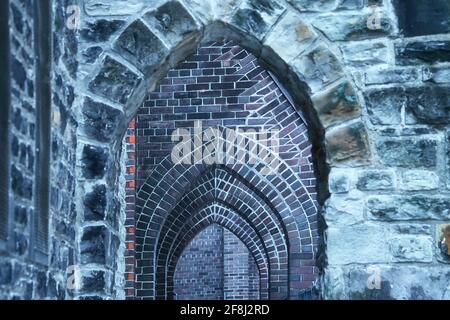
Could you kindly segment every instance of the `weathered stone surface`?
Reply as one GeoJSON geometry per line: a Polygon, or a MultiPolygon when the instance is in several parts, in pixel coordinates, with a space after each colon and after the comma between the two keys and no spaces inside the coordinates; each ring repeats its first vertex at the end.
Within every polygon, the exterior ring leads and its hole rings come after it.
{"type": "Polygon", "coordinates": [[[432,235],[431,227],[430,225],[422,224],[409,224],[406,223],[402,224],[397,224],[392,226],[394,232],[399,233],[397,234],[416,235],[432,235]]]}
{"type": "Polygon", "coordinates": [[[446,169],[447,175],[447,188],[450,189],[450,129],[446,134],[446,147],[447,171],[446,169]]]}
{"type": "Polygon", "coordinates": [[[363,0],[339,0],[338,3],[339,3],[337,9],[340,10],[352,10],[361,9],[364,7],[365,1],[363,0]]]}
{"type": "Polygon", "coordinates": [[[197,31],[198,27],[197,24],[193,18],[179,2],[171,1],[156,9],[158,10],[150,12],[143,17],[149,24],[151,26],[157,29],[173,47],[180,42],[187,34],[197,31]]]}
{"type": "Polygon", "coordinates": [[[431,171],[421,170],[409,170],[403,172],[401,176],[400,183],[400,187],[402,190],[409,191],[432,190],[438,189],[439,183],[439,178],[435,173],[431,171]]]}
{"type": "Polygon", "coordinates": [[[393,266],[379,265],[363,266],[352,266],[340,267],[330,266],[325,271],[324,286],[325,290],[324,294],[327,299],[344,299],[385,300],[395,299],[402,300],[410,300],[445,299],[448,289],[448,277],[450,277],[450,272],[448,268],[437,266],[433,267],[398,265],[393,266]],[[378,287],[376,280],[380,280],[378,287]],[[374,286],[369,288],[368,283],[374,286]]]}
{"type": "Polygon", "coordinates": [[[12,279],[12,267],[10,262],[1,262],[0,265],[0,285],[6,285],[11,283],[12,279]]]}
{"type": "Polygon", "coordinates": [[[110,142],[115,139],[116,130],[118,125],[120,125],[123,115],[121,111],[101,103],[96,102],[86,97],[82,111],[84,117],[82,126],[84,133],[90,138],[102,142],[110,142]]]}
{"type": "Polygon", "coordinates": [[[414,117],[419,124],[433,124],[437,125],[442,124],[450,124],[450,87],[439,87],[431,86],[429,87],[410,88],[406,89],[406,93],[408,100],[406,111],[409,115],[414,117]]]}
{"type": "Polygon", "coordinates": [[[120,36],[115,44],[115,48],[121,55],[139,66],[140,69],[145,72],[154,72],[168,52],[168,50],[157,36],[150,31],[142,22],[138,20],[129,26],[120,36]]]}
{"type": "Polygon", "coordinates": [[[145,2],[138,0],[85,0],[84,3],[84,8],[88,15],[95,16],[100,16],[129,15],[137,13],[144,9],[145,2]]]}
{"type": "Polygon", "coordinates": [[[395,177],[392,171],[383,171],[379,170],[377,171],[371,170],[373,171],[364,171],[360,172],[358,176],[357,187],[360,190],[365,191],[388,190],[393,190],[395,185],[395,177]]]}
{"type": "Polygon", "coordinates": [[[365,73],[365,84],[368,85],[382,84],[397,83],[402,83],[416,81],[419,77],[418,73],[416,68],[398,69],[394,69],[391,68],[387,69],[372,69],[365,73]]]}
{"type": "Polygon", "coordinates": [[[353,14],[331,15],[326,15],[320,16],[313,21],[313,25],[324,33],[331,41],[358,40],[368,39],[378,37],[390,34],[392,29],[392,23],[386,14],[380,13],[380,24],[374,26],[369,23],[372,21],[373,13],[369,13],[367,14],[353,14]]]}
{"type": "Polygon", "coordinates": [[[302,11],[330,11],[334,10],[337,6],[337,0],[288,0],[291,4],[297,8],[302,11]]]}
{"type": "Polygon", "coordinates": [[[448,220],[450,217],[450,201],[447,197],[421,195],[407,196],[398,196],[382,195],[370,197],[367,202],[368,211],[373,219],[390,221],[399,220],[448,220]]]}
{"type": "Polygon", "coordinates": [[[358,99],[351,84],[348,81],[336,84],[335,86],[329,88],[325,91],[315,95],[312,98],[313,104],[318,114],[322,124],[325,128],[335,124],[341,123],[360,117],[361,114],[358,99]]]}
{"type": "Polygon", "coordinates": [[[107,198],[106,185],[98,185],[93,188],[92,192],[88,193],[85,197],[83,202],[85,207],[85,215],[84,217],[85,221],[99,221],[104,219],[106,214],[107,198]]]}
{"type": "Polygon", "coordinates": [[[81,263],[93,263],[106,264],[106,252],[108,244],[108,229],[104,226],[93,226],[84,228],[81,239],[80,247],[81,263]]]}
{"type": "Polygon", "coordinates": [[[435,239],[437,254],[436,253],[437,258],[440,262],[449,263],[450,263],[450,225],[448,224],[441,224],[436,226],[436,235],[435,239]]]}
{"type": "Polygon", "coordinates": [[[301,17],[297,14],[289,11],[276,25],[271,31],[264,44],[271,48],[287,63],[296,57],[301,53],[309,46],[310,46],[317,37],[317,35],[307,24],[302,21],[301,17]],[[295,32],[291,31],[295,30],[295,32]]]}
{"type": "Polygon", "coordinates": [[[406,236],[402,235],[404,236],[391,238],[389,242],[390,244],[390,250],[393,256],[395,261],[402,262],[432,262],[433,256],[433,251],[432,236],[417,236],[419,235],[406,236]]]}
{"type": "Polygon", "coordinates": [[[424,81],[436,83],[446,83],[450,82],[450,67],[427,67],[423,69],[422,79],[424,81]]]}
{"type": "Polygon", "coordinates": [[[423,63],[432,64],[439,62],[450,62],[450,41],[429,41],[427,42],[419,42],[399,43],[395,45],[396,57],[396,63],[399,65],[407,65],[423,63]]]}
{"type": "Polygon", "coordinates": [[[137,87],[140,82],[140,77],[126,67],[108,56],[103,62],[101,70],[95,78],[89,85],[89,89],[93,92],[108,99],[110,99],[115,102],[125,104],[132,93],[134,88],[137,87]]]}
{"type": "Polygon", "coordinates": [[[106,272],[97,270],[93,270],[83,273],[81,277],[81,292],[87,292],[91,293],[95,292],[101,294],[105,292],[106,280],[106,272]]]}
{"type": "Polygon", "coordinates": [[[358,162],[366,162],[370,156],[367,133],[364,124],[359,121],[348,125],[331,130],[326,133],[326,142],[329,162],[339,162],[347,160],[354,160],[358,162]]]}
{"type": "Polygon", "coordinates": [[[391,255],[389,250],[388,233],[386,229],[381,225],[372,223],[365,223],[350,226],[334,227],[329,227],[326,232],[327,236],[327,255],[329,265],[344,265],[354,263],[386,263],[391,261],[391,255]],[[353,254],[358,251],[357,255],[353,254]]]}
{"type": "Polygon", "coordinates": [[[343,77],[344,74],[339,62],[332,52],[328,50],[325,46],[321,45],[308,53],[298,57],[292,61],[292,65],[295,71],[300,78],[307,83],[313,93],[319,92],[323,87],[343,77]]]}
{"type": "Polygon", "coordinates": [[[350,184],[351,174],[348,170],[333,168],[330,173],[329,176],[329,190],[331,194],[335,193],[340,194],[349,192],[350,188],[350,184]]]}
{"type": "Polygon", "coordinates": [[[401,123],[401,111],[407,100],[404,89],[400,87],[395,88],[377,89],[369,91],[366,94],[367,109],[372,123],[376,125],[396,125],[401,123]]]}
{"type": "Polygon", "coordinates": [[[394,0],[393,3],[399,22],[399,28],[406,37],[446,33],[450,32],[450,21],[449,17],[450,13],[450,3],[446,0],[436,0],[432,1],[414,0],[405,1],[399,0],[394,0]]]}
{"type": "Polygon", "coordinates": [[[383,164],[391,166],[408,167],[435,167],[437,163],[437,141],[429,139],[418,140],[406,139],[397,139],[395,140],[388,140],[380,141],[376,144],[377,146],[378,154],[383,164]]]}
{"type": "Polygon", "coordinates": [[[103,42],[109,40],[111,36],[125,25],[125,21],[121,20],[110,20],[100,19],[93,22],[88,22],[84,28],[80,32],[81,38],[86,41],[98,43],[99,42],[103,42]]]}
{"type": "Polygon", "coordinates": [[[82,172],[83,176],[87,179],[99,179],[103,178],[105,174],[108,167],[109,157],[107,149],[90,145],[86,145],[83,149],[81,158],[82,166],[82,172]]]}
{"type": "Polygon", "coordinates": [[[284,12],[285,8],[281,3],[275,0],[244,0],[244,1],[232,19],[233,24],[250,33],[261,40],[269,30],[272,25],[276,22],[280,15],[284,12]]]}
{"type": "Polygon", "coordinates": [[[327,201],[325,207],[325,218],[329,227],[332,226],[334,227],[338,225],[347,226],[353,225],[360,222],[364,221],[364,205],[363,194],[357,191],[353,191],[348,194],[344,195],[339,195],[333,194],[327,201]]]}
{"type": "Polygon", "coordinates": [[[93,63],[98,59],[103,50],[104,49],[98,46],[93,46],[95,47],[90,47],[83,51],[82,54],[85,59],[85,62],[88,63],[93,63]]]}
{"type": "Polygon", "coordinates": [[[379,64],[386,64],[389,62],[388,57],[389,53],[387,45],[383,42],[356,42],[351,44],[343,45],[341,47],[344,59],[347,63],[355,67],[359,67],[372,66],[379,64]]]}

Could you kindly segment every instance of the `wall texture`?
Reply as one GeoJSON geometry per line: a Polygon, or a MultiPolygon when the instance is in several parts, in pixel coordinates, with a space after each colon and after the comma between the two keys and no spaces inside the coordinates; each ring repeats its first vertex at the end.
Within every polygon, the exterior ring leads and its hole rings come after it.
{"type": "MultiPolygon", "coordinates": [[[[11,135],[10,139],[11,181],[9,192],[11,201],[8,240],[0,258],[0,298],[101,299],[132,297],[134,280],[133,256],[137,222],[133,220],[133,199],[125,199],[136,186],[125,184],[129,179],[124,172],[132,167],[127,150],[122,144],[128,125],[143,104],[148,93],[155,90],[168,71],[193,54],[202,41],[216,41],[225,36],[255,56],[258,62],[278,78],[304,116],[308,129],[323,225],[323,250],[317,261],[321,271],[321,297],[330,299],[450,299],[448,237],[443,234],[450,221],[450,126],[449,102],[450,62],[449,10],[446,1],[411,1],[411,6],[392,0],[220,0],[141,1],[137,0],[53,0],[52,129],[48,264],[28,260],[33,242],[31,232],[35,214],[36,112],[35,108],[33,22],[37,16],[31,1],[10,0],[11,62],[11,135]],[[81,276],[81,287],[67,288],[67,267],[75,265],[81,276]],[[71,17],[70,5],[79,6],[80,27],[69,28],[67,22],[71,17]],[[441,23],[424,25],[424,19],[441,23]]],[[[296,266],[298,274],[307,275],[312,266],[296,266]]],[[[154,284],[142,282],[141,290],[151,290],[154,284]]]]}
{"type": "Polygon", "coordinates": [[[178,261],[174,277],[176,299],[181,300],[255,300],[259,299],[259,273],[254,258],[245,245],[231,232],[218,225],[212,225],[199,233],[185,249],[178,261]]]}

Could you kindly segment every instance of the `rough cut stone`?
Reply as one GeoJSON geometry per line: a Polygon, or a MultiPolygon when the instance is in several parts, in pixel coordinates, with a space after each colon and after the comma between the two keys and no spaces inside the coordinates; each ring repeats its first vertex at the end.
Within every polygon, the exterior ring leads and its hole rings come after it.
{"type": "Polygon", "coordinates": [[[85,197],[84,201],[85,211],[85,221],[102,221],[105,217],[107,201],[107,194],[105,185],[98,185],[94,187],[92,192],[88,193],[85,197]]]}
{"type": "Polygon", "coordinates": [[[397,125],[401,123],[401,111],[407,100],[404,89],[400,87],[395,88],[377,89],[366,92],[366,100],[368,113],[372,123],[376,125],[397,125]]]}
{"type": "Polygon", "coordinates": [[[419,77],[418,73],[416,68],[398,69],[394,69],[391,68],[387,69],[372,69],[365,73],[365,84],[368,85],[382,84],[399,83],[411,82],[416,81],[419,77]]]}
{"type": "Polygon", "coordinates": [[[302,11],[330,11],[334,10],[337,6],[337,0],[288,0],[291,4],[297,8],[302,11]]]}
{"type": "Polygon", "coordinates": [[[140,12],[144,7],[146,3],[141,0],[85,0],[84,3],[84,7],[88,15],[95,16],[104,16],[125,15],[129,15],[134,14],[140,12]]]}
{"type": "Polygon", "coordinates": [[[83,149],[81,158],[82,168],[82,173],[84,178],[89,179],[99,179],[103,178],[106,172],[108,165],[108,160],[109,158],[107,149],[95,146],[90,145],[86,145],[83,149]]]}
{"type": "Polygon", "coordinates": [[[339,4],[337,8],[339,10],[351,10],[362,9],[364,6],[365,5],[365,1],[363,0],[339,0],[339,4]]]}
{"type": "Polygon", "coordinates": [[[388,48],[386,44],[382,42],[357,42],[352,44],[342,45],[341,47],[343,54],[344,60],[349,64],[355,67],[359,67],[372,66],[379,64],[386,64],[389,62],[388,57],[389,53],[388,48]]]}
{"type": "Polygon", "coordinates": [[[299,78],[307,83],[313,93],[319,92],[323,87],[343,77],[344,74],[339,62],[332,52],[328,50],[325,46],[322,45],[307,53],[298,57],[292,61],[292,65],[299,78]]]}
{"type": "Polygon", "coordinates": [[[423,69],[423,78],[422,76],[423,81],[431,82],[436,83],[449,83],[450,81],[450,67],[427,67],[423,69]]]}
{"type": "Polygon", "coordinates": [[[365,191],[388,190],[394,190],[394,182],[395,178],[393,172],[389,171],[364,171],[359,174],[357,184],[357,188],[360,190],[365,191]]]}
{"type": "Polygon", "coordinates": [[[271,48],[287,63],[296,57],[312,44],[317,37],[317,35],[308,25],[303,22],[298,14],[289,11],[276,25],[271,31],[268,36],[265,44],[271,48]]]}
{"type": "Polygon", "coordinates": [[[106,259],[107,237],[108,231],[105,226],[93,226],[84,228],[83,233],[81,239],[80,247],[81,263],[93,263],[106,264],[106,259]]]}
{"type": "Polygon", "coordinates": [[[386,229],[382,225],[370,223],[349,226],[335,227],[329,227],[326,232],[327,236],[327,255],[329,265],[343,265],[355,263],[387,263],[391,261],[391,254],[389,250],[388,233],[386,229]],[[359,254],[355,255],[356,251],[359,254]]]}
{"type": "Polygon", "coordinates": [[[7,262],[3,262],[1,263],[0,264],[0,285],[6,285],[11,283],[12,279],[12,268],[11,263],[7,262]]]}
{"type": "Polygon", "coordinates": [[[364,201],[363,194],[357,191],[353,191],[348,194],[344,195],[340,195],[334,194],[327,200],[325,207],[325,218],[328,226],[335,226],[339,225],[346,226],[353,225],[357,223],[364,221],[364,201]]]}
{"type": "Polygon", "coordinates": [[[81,292],[95,292],[100,294],[105,293],[106,281],[106,275],[105,271],[93,270],[92,271],[84,272],[81,277],[81,292]]]}
{"type": "Polygon", "coordinates": [[[85,62],[88,63],[94,63],[99,57],[103,51],[103,49],[102,48],[98,46],[93,46],[95,47],[90,47],[85,50],[84,50],[82,54],[85,59],[85,62]]]}
{"type": "Polygon", "coordinates": [[[124,57],[128,59],[132,62],[138,65],[141,70],[145,72],[154,72],[160,64],[163,59],[166,55],[168,51],[159,38],[148,29],[142,22],[138,20],[129,26],[120,36],[115,44],[116,50],[124,57]]]}
{"type": "Polygon", "coordinates": [[[402,224],[397,224],[392,226],[394,231],[395,232],[399,234],[414,235],[432,235],[431,227],[430,225],[422,224],[409,224],[406,223],[402,224]]]}
{"type": "Polygon", "coordinates": [[[424,263],[428,262],[432,262],[433,256],[433,245],[431,236],[422,236],[415,235],[411,236],[407,236],[395,237],[390,239],[390,250],[393,256],[395,261],[402,262],[420,262],[424,263]]]}
{"type": "Polygon", "coordinates": [[[432,190],[437,189],[439,184],[439,178],[435,173],[431,171],[421,170],[410,170],[402,173],[400,181],[400,187],[402,190],[409,191],[432,190]]]}
{"type": "Polygon", "coordinates": [[[345,266],[341,267],[329,266],[325,271],[324,286],[325,290],[324,294],[327,299],[351,299],[374,300],[415,300],[444,299],[449,296],[448,278],[450,277],[450,272],[447,267],[435,266],[387,265],[372,265],[364,266],[345,266]],[[372,288],[367,287],[369,282],[375,287],[372,288]]]}
{"type": "Polygon", "coordinates": [[[438,224],[440,225],[436,225],[435,240],[435,247],[437,251],[437,255],[436,255],[439,262],[450,264],[450,225],[448,224],[438,224]]]}
{"type": "Polygon", "coordinates": [[[324,92],[317,94],[312,97],[313,104],[318,114],[322,124],[326,128],[337,123],[341,123],[360,117],[361,114],[358,99],[353,89],[352,85],[348,82],[343,82],[329,88],[324,92]]]}
{"type": "Polygon", "coordinates": [[[410,196],[390,196],[385,195],[381,196],[376,196],[369,198],[367,203],[369,212],[373,219],[390,221],[399,220],[448,220],[450,217],[450,201],[447,197],[431,196],[420,195],[410,196]]]}
{"type": "Polygon", "coordinates": [[[340,169],[336,168],[332,168],[332,169],[329,175],[329,189],[330,193],[335,193],[340,194],[349,192],[350,188],[350,178],[351,173],[347,170],[340,169]]]}
{"type": "Polygon", "coordinates": [[[406,1],[400,0],[394,0],[393,3],[398,19],[399,24],[399,28],[403,34],[407,37],[436,34],[441,34],[450,32],[450,3],[446,0],[435,0],[431,1],[415,0],[410,0],[406,1]]]}
{"type": "Polygon", "coordinates": [[[137,87],[140,82],[140,77],[123,65],[109,57],[106,57],[103,63],[100,71],[93,81],[89,85],[90,90],[95,93],[106,98],[119,103],[125,104],[132,93],[134,88],[137,87]]]}
{"type": "Polygon", "coordinates": [[[80,32],[81,38],[87,41],[96,43],[101,42],[107,41],[111,36],[125,25],[125,21],[121,20],[110,20],[100,19],[93,22],[88,22],[84,28],[80,32]]]}
{"type": "Polygon", "coordinates": [[[122,119],[123,113],[119,110],[106,105],[102,103],[95,102],[88,98],[85,101],[82,112],[84,119],[82,126],[84,133],[90,138],[102,142],[110,142],[115,139],[116,130],[122,119]]]}
{"type": "Polygon", "coordinates": [[[366,162],[370,155],[367,132],[363,123],[358,121],[349,125],[330,130],[326,134],[326,142],[329,162],[339,162],[349,160],[353,160],[359,162],[366,162]]]}
{"type": "Polygon", "coordinates": [[[371,18],[374,14],[370,13],[368,14],[353,14],[331,15],[326,15],[320,16],[313,21],[313,25],[320,30],[332,41],[359,40],[367,39],[389,35],[392,29],[392,23],[386,14],[380,13],[380,25],[375,27],[370,25],[371,18]]]}
{"type": "Polygon", "coordinates": [[[410,167],[435,167],[437,163],[437,141],[428,139],[419,140],[405,139],[399,140],[392,140],[378,141],[377,146],[378,154],[382,163],[389,166],[410,167]]]}
{"type": "Polygon", "coordinates": [[[439,62],[450,62],[450,41],[429,41],[427,42],[419,42],[399,43],[395,45],[396,57],[396,61],[398,65],[407,65],[424,63],[433,64],[439,62]]]}
{"type": "Polygon", "coordinates": [[[280,15],[284,12],[285,8],[279,1],[273,0],[244,0],[244,1],[232,19],[233,24],[246,31],[249,32],[257,38],[261,40],[269,30],[272,25],[276,22],[280,15]]]}
{"type": "Polygon", "coordinates": [[[171,1],[156,9],[158,10],[150,12],[143,17],[149,24],[160,32],[173,47],[180,42],[183,38],[190,33],[197,31],[198,27],[197,24],[193,18],[179,2],[171,1]]]}
{"type": "Polygon", "coordinates": [[[450,130],[448,130],[446,136],[446,145],[447,143],[446,150],[447,168],[446,173],[447,171],[447,188],[450,189],[450,130]]]}
{"type": "Polygon", "coordinates": [[[417,123],[424,124],[433,124],[437,125],[450,123],[450,87],[437,87],[431,86],[429,87],[410,88],[406,89],[406,94],[408,98],[408,102],[406,112],[417,120],[417,123]]]}

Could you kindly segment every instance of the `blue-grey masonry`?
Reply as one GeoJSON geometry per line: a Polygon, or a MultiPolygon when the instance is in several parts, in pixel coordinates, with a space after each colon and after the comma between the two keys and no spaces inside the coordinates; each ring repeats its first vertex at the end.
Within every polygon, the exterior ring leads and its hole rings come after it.
{"type": "MultiPolygon", "coordinates": [[[[329,227],[327,249],[328,268],[322,281],[324,298],[345,299],[450,299],[448,264],[450,259],[443,249],[444,239],[440,235],[441,225],[449,224],[450,154],[450,114],[449,109],[450,53],[448,1],[409,1],[412,8],[425,8],[418,13],[406,16],[402,14],[406,1],[332,0],[328,1],[298,0],[244,0],[228,11],[212,1],[223,19],[258,41],[273,40],[270,31],[298,25],[288,23],[294,14],[304,18],[308,25],[296,29],[300,35],[326,37],[340,61],[320,60],[322,50],[303,58],[314,71],[302,78],[312,92],[323,84],[330,85],[343,76],[358,83],[358,97],[362,102],[362,118],[367,129],[373,164],[368,168],[356,161],[351,149],[365,143],[350,139],[363,131],[360,122],[344,123],[334,120],[349,110],[329,108],[328,104],[319,103],[320,109],[314,110],[324,127],[339,125],[327,139],[327,152],[333,169],[331,175],[324,174],[325,184],[332,194],[324,211],[329,227]],[[381,29],[367,30],[365,19],[359,19],[374,3],[383,9],[381,29]],[[367,289],[367,270],[379,270],[382,276],[381,291],[367,289]],[[326,69],[316,69],[317,61],[325,63],[326,69]],[[252,14],[250,24],[244,18],[246,13],[252,14]],[[421,28],[424,19],[434,22],[421,28]],[[338,76],[321,78],[322,73],[338,76]],[[346,65],[342,71],[335,65],[346,65]]],[[[106,299],[122,297],[120,242],[120,194],[116,187],[120,176],[120,152],[106,144],[114,142],[120,145],[114,130],[128,120],[116,105],[127,100],[130,90],[140,85],[132,65],[146,62],[133,60],[136,52],[127,56],[125,66],[108,57],[107,49],[128,28],[140,9],[143,13],[156,9],[145,1],[129,0],[130,7],[117,0],[53,0],[52,127],[48,263],[41,264],[28,259],[32,245],[31,229],[35,216],[35,155],[36,129],[34,47],[34,0],[10,0],[11,98],[9,156],[10,161],[8,239],[0,243],[0,299],[106,299]],[[69,30],[66,25],[69,5],[80,5],[84,19],[81,30],[69,30]],[[84,266],[81,286],[78,291],[67,287],[69,266],[84,266]],[[93,90],[110,93],[97,98],[113,107],[91,100],[93,90]],[[104,60],[105,73],[97,74],[104,60]],[[80,141],[80,127],[85,134],[80,141]],[[89,86],[96,74],[96,82],[89,86]]],[[[187,8],[198,20],[207,25],[211,11],[203,5],[187,8]]],[[[289,58],[295,58],[286,45],[269,49],[289,58]]],[[[169,35],[165,45],[184,33],[180,32],[169,35]]],[[[327,101],[340,101],[341,96],[326,95],[327,101]]],[[[129,33],[124,47],[133,48],[129,33]]],[[[295,49],[298,39],[289,39],[295,49]]],[[[351,101],[357,95],[343,95],[351,101]]],[[[286,70],[284,65],[279,65],[281,74],[286,70]]],[[[348,93],[343,86],[339,92],[348,93]]],[[[283,39],[283,31],[276,37],[283,39]]],[[[286,84],[293,79],[282,79],[286,84]]]]}

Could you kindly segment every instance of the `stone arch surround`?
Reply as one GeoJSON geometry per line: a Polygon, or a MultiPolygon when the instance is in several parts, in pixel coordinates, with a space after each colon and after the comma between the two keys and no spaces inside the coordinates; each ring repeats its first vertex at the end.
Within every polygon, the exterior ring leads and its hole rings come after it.
{"type": "MultiPolygon", "coordinates": [[[[195,50],[201,41],[219,40],[225,37],[234,41],[257,56],[261,64],[277,76],[292,96],[295,105],[300,106],[308,124],[310,138],[312,142],[318,184],[320,204],[328,197],[327,182],[328,165],[367,164],[370,158],[370,153],[365,126],[360,119],[361,111],[351,80],[342,71],[335,56],[323,38],[299,20],[297,13],[287,8],[280,19],[264,36],[255,33],[251,26],[236,25],[233,21],[206,20],[199,17],[195,10],[187,9],[177,1],[170,2],[134,18],[119,32],[111,49],[103,48],[94,66],[81,68],[86,75],[82,82],[88,93],[78,101],[82,103],[79,133],[80,167],[85,171],[96,171],[94,175],[88,175],[78,183],[78,192],[82,194],[99,184],[115,185],[118,175],[116,162],[119,157],[119,146],[128,121],[133,117],[148,90],[154,88],[166,71],[181,61],[195,50]],[[180,18],[184,21],[172,21],[170,25],[177,29],[171,30],[151,25],[152,17],[162,12],[179,12],[173,19],[180,18]],[[299,24],[301,31],[294,34],[284,33],[280,36],[270,36],[270,30],[275,33],[277,26],[287,31],[286,25],[299,24]],[[299,55],[292,56],[282,50],[284,40],[298,46],[299,55]],[[97,160],[88,167],[82,161],[87,153],[93,154],[97,160]],[[91,112],[92,108],[104,110],[104,116],[92,119],[91,112]],[[331,61],[330,67],[312,71],[311,67],[331,61]],[[98,135],[92,127],[104,127],[98,135]],[[317,73],[322,74],[320,78],[314,77],[317,73]],[[82,143],[89,140],[89,144],[82,143]]],[[[112,225],[112,234],[116,233],[112,225]]],[[[89,265],[89,258],[84,261],[89,265]]]]}
{"type": "MultiPolygon", "coordinates": [[[[321,282],[320,296],[325,299],[450,299],[449,266],[450,261],[443,234],[450,221],[450,117],[448,103],[450,92],[450,32],[448,0],[178,0],[192,18],[205,27],[220,20],[238,33],[238,39],[256,38],[256,57],[264,46],[273,47],[274,57],[264,56],[284,87],[290,82],[287,75],[296,73],[294,65],[309,65],[306,69],[313,72],[298,72],[299,85],[292,81],[289,93],[308,97],[309,104],[293,98],[304,114],[314,146],[321,210],[324,250],[320,250],[321,282]],[[313,98],[318,85],[334,86],[347,79],[356,95],[362,117],[343,123],[326,124],[327,118],[315,112],[326,105],[313,98]],[[369,162],[345,156],[360,145],[342,137],[354,135],[352,130],[344,130],[334,139],[325,139],[327,132],[350,127],[354,122],[366,127],[371,150],[369,162]],[[308,54],[316,43],[333,53],[337,60],[318,54],[308,54]],[[382,277],[380,288],[370,289],[367,285],[368,277],[382,277]],[[326,162],[325,153],[337,155],[326,162]],[[375,8],[380,13],[378,26],[375,8]],[[319,71],[314,65],[327,66],[319,71]]],[[[133,172],[133,162],[126,158],[129,143],[120,145],[123,130],[117,127],[125,116],[131,119],[139,100],[115,104],[112,93],[106,96],[90,91],[89,85],[97,75],[107,54],[121,63],[108,65],[112,72],[100,79],[112,92],[135,87],[129,70],[139,73],[132,62],[113,48],[119,36],[135,21],[168,2],[164,0],[53,0],[49,6],[50,20],[32,8],[39,0],[10,0],[4,2],[4,14],[9,13],[11,69],[10,133],[3,162],[10,158],[9,190],[10,204],[7,239],[0,235],[0,299],[115,299],[134,298],[134,206],[127,201],[135,196],[135,183],[126,180],[133,172]],[[37,151],[36,74],[39,70],[33,51],[42,47],[32,35],[40,30],[35,22],[40,20],[51,25],[53,35],[51,61],[51,148],[37,151]],[[51,154],[48,264],[29,259],[33,249],[33,236],[30,232],[36,210],[35,201],[41,195],[33,188],[38,178],[35,159],[42,152],[51,154]],[[80,288],[68,287],[70,265],[81,271],[80,288]],[[73,19],[76,5],[80,7],[81,19],[73,19]]],[[[328,120],[341,119],[340,113],[348,109],[331,95],[322,101],[341,107],[339,112],[330,112],[328,120]]],[[[166,37],[155,26],[150,18],[148,27],[160,40],[166,37]]],[[[171,29],[171,14],[163,16],[162,31],[171,29]]],[[[129,55],[141,47],[129,34],[129,55]]],[[[345,96],[345,87],[335,92],[345,96]]]]}

